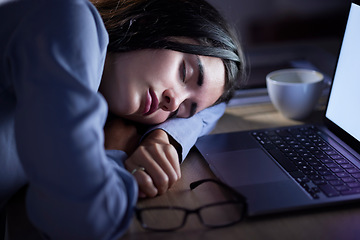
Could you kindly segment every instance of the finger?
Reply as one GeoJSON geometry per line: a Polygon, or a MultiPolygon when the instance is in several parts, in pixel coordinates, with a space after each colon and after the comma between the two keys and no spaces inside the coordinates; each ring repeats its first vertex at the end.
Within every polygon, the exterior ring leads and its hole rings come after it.
{"type": "Polygon", "coordinates": [[[160,194],[168,190],[174,183],[178,181],[181,176],[180,165],[178,159],[178,155],[176,149],[172,145],[168,144],[169,145],[164,145],[156,151],[151,152],[151,158],[154,162],[152,163],[155,165],[149,165],[148,171],[153,179],[155,185],[158,189],[160,194]],[[159,168],[156,166],[158,164],[159,168]]]}
{"type": "Polygon", "coordinates": [[[139,167],[142,166],[141,163],[134,163],[135,161],[133,162],[132,159],[127,159],[129,160],[125,161],[125,166],[128,171],[134,176],[138,184],[139,189],[139,197],[144,197],[148,196],[149,197],[153,197],[157,195],[158,191],[153,182],[151,177],[145,172],[146,170],[146,166],[144,167],[139,167]]]}
{"type": "MultiPolygon", "coordinates": [[[[158,156],[156,161],[157,163],[165,174],[167,175],[167,179],[161,179],[161,176],[154,175],[154,180],[156,186],[159,186],[156,184],[164,184],[164,182],[160,182],[167,180],[167,188],[166,190],[172,186],[176,181],[178,181],[181,175],[178,173],[180,170],[179,164],[175,162],[178,162],[177,157],[177,153],[173,154],[169,154],[169,150],[165,150],[158,156]],[[159,177],[159,179],[155,178],[155,177],[159,177]]],[[[173,147],[167,147],[172,151],[173,147]]]]}
{"type": "Polygon", "coordinates": [[[168,150],[166,152],[165,150],[166,157],[174,170],[176,173],[179,180],[181,177],[181,170],[180,166],[179,157],[178,153],[175,147],[171,145],[170,145],[168,150]]]}
{"type": "Polygon", "coordinates": [[[143,198],[147,196],[148,197],[155,197],[158,193],[158,191],[153,182],[150,176],[144,171],[136,171],[133,175],[135,178],[138,184],[139,190],[139,197],[143,198]]]}
{"type": "MultiPolygon", "coordinates": [[[[157,188],[159,194],[166,192],[169,187],[169,178],[168,174],[162,168],[157,161],[161,162],[163,166],[167,166],[165,162],[169,162],[165,158],[164,152],[158,150],[149,152],[140,147],[138,152],[135,153],[138,155],[132,157],[125,162],[126,168],[130,171],[138,166],[142,166],[146,169],[146,173],[151,177],[153,185],[157,188]],[[158,161],[153,160],[155,159],[158,161]]],[[[177,178],[176,174],[169,163],[167,163],[168,167],[166,167],[167,171],[170,172],[172,178],[177,178]]],[[[150,180],[143,178],[145,179],[141,179],[143,182],[143,186],[150,184],[145,182],[150,180]]]]}
{"type": "MultiPolygon", "coordinates": [[[[137,179],[139,186],[143,188],[155,186],[157,188],[158,194],[162,194],[166,192],[179,178],[180,167],[178,161],[178,157],[176,149],[171,145],[162,145],[163,147],[152,148],[151,151],[147,151],[143,148],[139,148],[137,152],[125,162],[125,166],[130,172],[139,166],[144,166],[148,175],[152,178],[152,184],[150,184],[150,180],[145,178],[141,179],[137,179]]],[[[146,189],[147,196],[154,193],[153,189],[146,189]]]]}
{"type": "Polygon", "coordinates": [[[149,176],[152,180],[152,182],[157,189],[158,193],[158,194],[162,194],[166,192],[168,190],[169,186],[169,178],[167,174],[165,172],[159,165],[157,162],[153,161],[146,163],[146,171],[149,176]]]}

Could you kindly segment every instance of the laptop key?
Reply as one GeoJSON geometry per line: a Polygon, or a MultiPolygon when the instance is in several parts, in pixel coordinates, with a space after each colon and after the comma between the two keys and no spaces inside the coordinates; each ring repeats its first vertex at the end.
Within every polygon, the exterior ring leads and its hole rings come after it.
{"type": "Polygon", "coordinates": [[[360,183],[358,182],[350,182],[345,184],[351,188],[360,188],[360,183]]]}
{"type": "Polygon", "coordinates": [[[317,172],[319,173],[319,174],[323,176],[332,175],[332,173],[328,170],[322,170],[317,172]]]}
{"type": "Polygon", "coordinates": [[[335,161],[339,164],[347,164],[350,162],[344,159],[338,159],[335,161]]]}
{"type": "Polygon", "coordinates": [[[294,172],[289,172],[292,177],[296,179],[297,178],[301,178],[305,177],[304,173],[303,173],[300,171],[292,171],[294,172]]]}
{"type": "Polygon", "coordinates": [[[324,163],[325,164],[334,163],[334,160],[330,159],[325,157],[326,158],[320,158],[320,161],[324,163]]]}
{"type": "Polygon", "coordinates": [[[323,146],[320,148],[324,151],[328,151],[333,150],[333,148],[327,145],[323,146]]]}
{"type": "Polygon", "coordinates": [[[335,168],[339,166],[335,163],[326,163],[325,165],[329,168],[335,168]]]}
{"type": "Polygon", "coordinates": [[[353,168],[355,167],[351,164],[341,164],[341,167],[345,169],[348,169],[353,168]]]}
{"type": "Polygon", "coordinates": [[[330,155],[331,158],[335,160],[339,159],[343,159],[343,157],[341,155],[337,154],[333,155],[330,155]]]}
{"type": "Polygon", "coordinates": [[[351,174],[360,173],[359,169],[355,168],[347,168],[346,171],[351,174]]]}
{"type": "Polygon", "coordinates": [[[355,182],[355,179],[351,177],[343,177],[345,178],[341,178],[343,182],[347,183],[351,182],[355,182]]]}
{"type": "Polygon", "coordinates": [[[323,185],[328,183],[324,180],[322,179],[321,179],[317,180],[313,180],[313,183],[316,185],[323,185]]]}
{"type": "Polygon", "coordinates": [[[334,167],[336,168],[330,168],[331,171],[335,173],[343,172],[344,170],[343,169],[339,167],[334,167]]]}
{"type": "Polygon", "coordinates": [[[269,150],[274,149],[276,149],[276,147],[273,143],[269,142],[271,143],[265,142],[261,142],[261,143],[265,149],[269,150]]]}
{"type": "Polygon", "coordinates": [[[347,195],[358,194],[360,193],[360,188],[354,188],[352,189],[339,192],[343,195],[347,195]]]}
{"type": "Polygon", "coordinates": [[[337,180],[338,178],[334,175],[328,175],[324,176],[325,179],[329,181],[332,180],[337,180]]]}
{"type": "Polygon", "coordinates": [[[328,184],[323,184],[325,185],[320,185],[318,186],[321,191],[329,197],[333,197],[341,195],[340,194],[339,192],[335,190],[332,186],[328,184]]]}
{"type": "Polygon", "coordinates": [[[360,179],[360,173],[356,173],[352,174],[353,177],[357,179],[360,179]]]}
{"type": "Polygon", "coordinates": [[[339,186],[334,186],[334,188],[338,191],[342,192],[343,191],[347,191],[350,189],[345,185],[341,185],[339,186]]]}
{"type": "Polygon", "coordinates": [[[336,173],[336,177],[337,176],[341,178],[350,177],[350,174],[349,174],[345,172],[338,172],[340,173],[336,173]]]}
{"type": "Polygon", "coordinates": [[[344,184],[345,183],[340,180],[332,180],[328,182],[333,186],[337,186],[344,185],[344,184]]]}
{"type": "Polygon", "coordinates": [[[285,156],[277,150],[268,150],[268,151],[283,168],[289,172],[296,171],[297,169],[297,167],[293,164],[291,160],[290,160],[285,156]]]}

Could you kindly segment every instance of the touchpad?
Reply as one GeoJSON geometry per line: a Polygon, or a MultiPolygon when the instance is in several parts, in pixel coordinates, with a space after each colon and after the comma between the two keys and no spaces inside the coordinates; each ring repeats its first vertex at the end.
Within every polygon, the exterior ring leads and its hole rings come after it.
{"type": "Polygon", "coordinates": [[[272,182],[276,182],[289,179],[288,177],[280,168],[262,149],[257,148],[255,149],[250,149],[227,152],[209,154],[206,158],[215,175],[216,175],[227,184],[231,186],[237,186],[257,184],[272,182]]]}

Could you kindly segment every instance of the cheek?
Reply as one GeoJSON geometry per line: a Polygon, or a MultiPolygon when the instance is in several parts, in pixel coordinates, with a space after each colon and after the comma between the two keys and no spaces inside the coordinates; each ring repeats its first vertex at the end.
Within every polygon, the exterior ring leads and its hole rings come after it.
{"type": "Polygon", "coordinates": [[[207,91],[203,91],[203,92],[198,94],[198,99],[199,109],[200,111],[205,109],[211,106],[220,98],[223,93],[222,88],[220,87],[218,88],[207,91]]]}

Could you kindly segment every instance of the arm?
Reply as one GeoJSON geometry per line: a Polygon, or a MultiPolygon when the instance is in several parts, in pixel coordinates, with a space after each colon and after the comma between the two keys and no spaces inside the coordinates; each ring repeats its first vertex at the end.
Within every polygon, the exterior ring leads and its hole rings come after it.
{"type": "Polygon", "coordinates": [[[211,131],[225,110],[225,104],[221,104],[198,113],[190,119],[175,119],[169,120],[151,129],[143,138],[139,146],[138,136],[133,137],[136,130],[136,124],[117,117],[109,117],[105,129],[105,145],[107,149],[116,149],[125,151],[130,157],[126,159],[125,165],[129,172],[133,172],[136,169],[145,169],[145,171],[136,171],[134,175],[138,183],[140,189],[139,196],[144,197],[148,196],[153,197],[159,194],[165,193],[181,176],[180,164],[181,156],[185,157],[199,136],[203,135],[211,131]],[[124,135],[128,137],[125,140],[124,135]]]}
{"type": "Polygon", "coordinates": [[[35,6],[29,4],[29,9],[23,20],[15,31],[8,58],[17,98],[17,105],[15,125],[18,154],[29,182],[27,197],[27,209],[30,220],[39,230],[52,239],[116,239],[122,235],[129,225],[137,197],[137,188],[131,175],[123,168],[120,159],[125,157],[121,151],[105,153],[104,144],[103,127],[107,112],[105,100],[97,92],[106,51],[107,39],[105,30],[98,14],[88,1],[76,0],[64,1],[41,1],[35,6]]]}
{"type": "Polygon", "coordinates": [[[161,129],[167,133],[178,145],[181,148],[179,153],[181,153],[180,158],[181,162],[185,159],[190,150],[194,145],[198,138],[211,132],[215,126],[217,122],[225,112],[226,106],[225,102],[206,109],[196,114],[192,117],[187,119],[181,118],[171,119],[149,130],[148,132],[152,131],[156,129],[161,129]]]}
{"type": "Polygon", "coordinates": [[[214,127],[219,118],[223,115],[226,105],[223,103],[204,110],[188,119],[171,119],[151,129],[143,139],[139,147],[125,162],[126,168],[131,171],[140,167],[144,167],[145,171],[136,172],[134,175],[138,183],[140,191],[139,196],[144,197],[148,196],[152,197],[165,192],[181,177],[180,162],[185,158],[192,147],[196,143],[197,138],[210,132],[214,127]]]}

